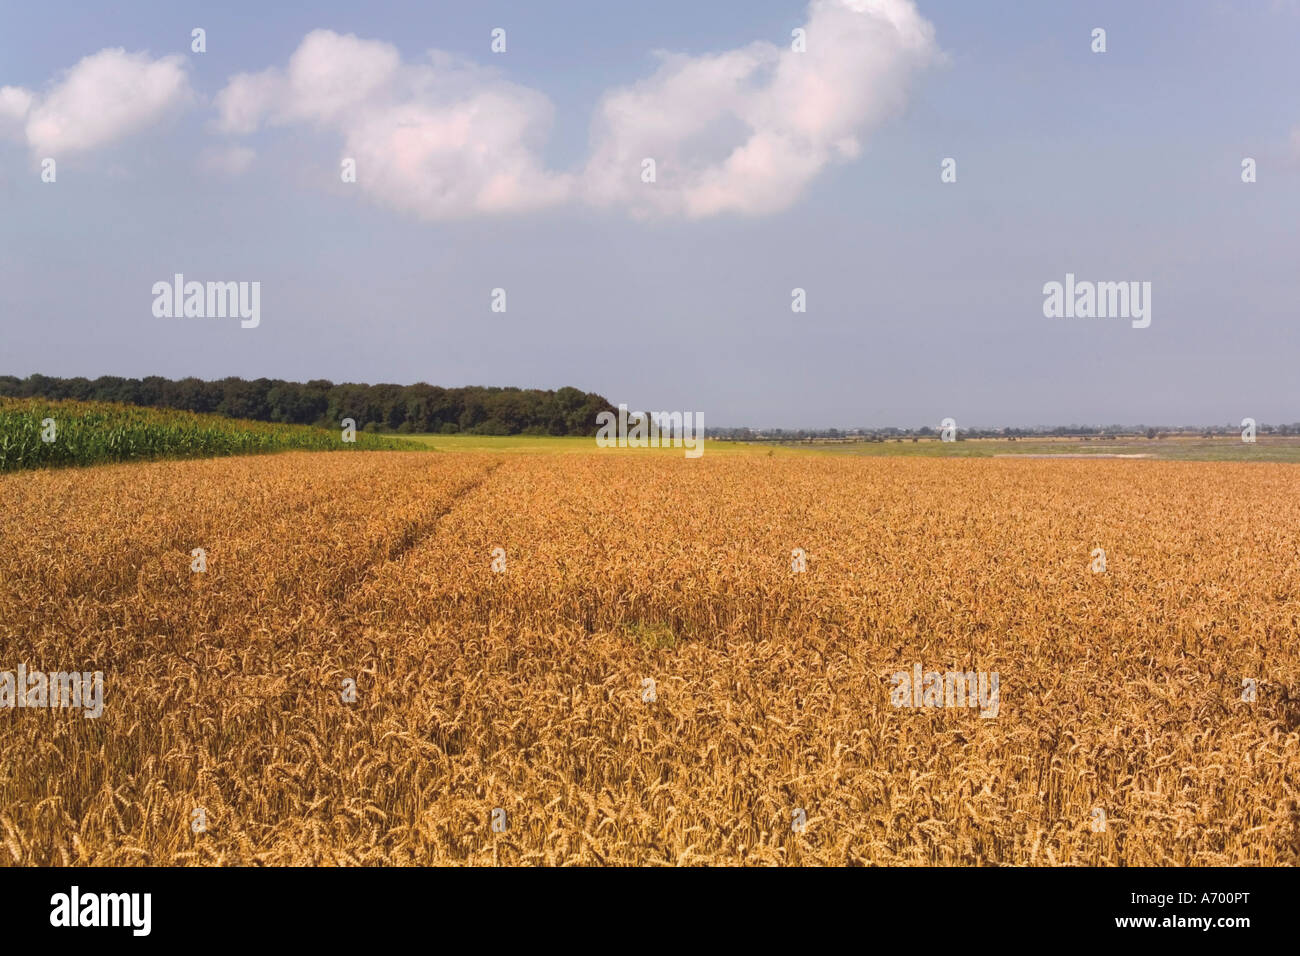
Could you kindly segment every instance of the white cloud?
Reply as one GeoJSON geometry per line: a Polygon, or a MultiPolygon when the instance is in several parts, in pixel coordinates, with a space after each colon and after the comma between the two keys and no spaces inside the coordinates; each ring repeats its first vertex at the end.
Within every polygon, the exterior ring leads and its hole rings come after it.
{"type": "Polygon", "coordinates": [[[65,72],[46,92],[40,94],[17,87],[0,87],[0,122],[12,131],[19,129],[35,155],[60,156],[113,143],[156,122],[172,109],[189,101],[192,95],[183,58],[173,55],[154,60],[143,53],[128,54],[122,48],[107,49],[86,57],[65,72]]]}
{"type": "Polygon", "coordinates": [[[910,81],[918,71],[940,59],[932,27],[909,0],[811,0],[806,25],[806,53],[765,41],[717,54],[694,56],[660,54],[662,64],[652,76],[632,86],[612,91],[603,98],[593,124],[593,149],[583,178],[586,198],[597,205],[630,207],[635,214],[702,217],[728,212],[763,215],[789,206],[825,167],[858,156],[864,135],[904,107],[910,81]],[[656,183],[646,184],[640,178],[643,158],[656,159],[656,183]]]}
{"type": "Polygon", "coordinates": [[[503,80],[496,73],[436,51],[426,61],[404,65],[397,50],[388,44],[318,29],[305,37],[285,68],[235,76],[216,98],[219,130],[247,134],[261,125],[310,124],[342,135],[342,156],[356,159],[358,187],[377,201],[430,221],[540,208],[562,201],[571,193],[570,177],[545,170],[538,153],[554,115],[550,102],[539,93],[503,80]]]}
{"type": "Polygon", "coordinates": [[[319,29],[307,35],[284,67],[234,76],[216,98],[219,131],[245,135],[265,126],[309,125],[340,135],[343,156],[356,159],[358,188],[377,201],[431,221],[537,209],[576,199],[646,215],[701,217],[730,212],[758,215],[786,208],[828,165],[857,157],[865,135],[905,106],[910,82],[917,72],[941,58],[932,27],[909,0],[810,0],[804,53],[764,41],[721,53],[696,56],[660,53],[661,67],[644,81],[606,94],[593,121],[591,151],[583,169],[574,174],[546,170],[540,154],[554,111],[543,94],[507,81],[495,72],[435,50],[424,61],[405,63],[393,45],[319,29]],[[641,182],[642,159],[656,159],[657,183],[641,182]]]}

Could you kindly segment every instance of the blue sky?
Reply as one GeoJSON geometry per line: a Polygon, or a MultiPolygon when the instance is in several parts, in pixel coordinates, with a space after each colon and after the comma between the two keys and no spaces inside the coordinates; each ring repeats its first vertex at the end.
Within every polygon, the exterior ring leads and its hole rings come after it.
{"type": "Polygon", "coordinates": [[[192,376],[584,387],[634,407],[702,411],[709,425],[822,426],[957,424],[1290,422],[1300,419],[1296,382],[1300,126],[1300,3],[880,3],[926,36],[895,42],[890,31],[833,5],[809,28],[812,83],[780,84],[793,28],[811,23],[806,2],[738,3],[316,4],[288,12],[240,3],[0,5],[0,86],[13,89],[8,125],[0,115],[0,374],[192,376]],[[151,286],[179,271],[189,279],[262,283],[262,323],[154,317],[151,286]],[[1152,321],[1044,318],[1042,286],[1071,272],[1086,280],[1152,282],[1152,321]],[[124,105],[107,100],[100,74],[79,86],[67,71],[98,52],[123,49],[100,63],[109,77],[148,67],[150,88],[124,105]],[[622,179],[629,159],[661,151],[658,184],[622,179]],[[488,103],[489,120],[448,146],[468,103],[488,103]],[[352,102],[353,76],[379,64],[386,81],[352,102]],[[779,147],[758,164],[726,161],[746,141],[779,147]],[[361,149],[357,184],[340,182],[339,160],[361,149]],[[207,30],[207,53],[190,52],[191,28],[207,30]],[[957,183],[939,182],[944,157],[957,159],[957,183]],[[1107,53],[1090,51],[1092,28],[1107,29],[1107,53]],[[1258,182],[1241,182],[1242,157],[1257,160],[1258,182]],[[790,311],[792,288],[807,290],[807,313],[790,311]],[[492,28],[506,29],[507,52],[490,52],[492,28]],[[57,182],[41,182],[43,157],[57,159],[57,182]],[[489,310],[492,289],[507,290],[507,312],[489,310]],[[751,72],[733,87],[716,78],[734,67],[751,72]],[[429,69],[433,49],[455,65],[429,69]]]}

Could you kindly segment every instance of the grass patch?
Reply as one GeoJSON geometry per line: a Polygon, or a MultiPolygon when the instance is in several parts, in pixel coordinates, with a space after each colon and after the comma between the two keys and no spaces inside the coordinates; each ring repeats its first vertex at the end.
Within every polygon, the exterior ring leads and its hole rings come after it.
{"type": "MultiPolygon", "coordinates": [[[[403,436],[428,447],[435,447],[440,451],[461,451],[515,453],[571,453],[613,455],[664,455],[682,458],[685,450],[681,447],[657,448],[601,448],[596,445],[594,436],[532,436],[528,435],[492,436],[461,434],[416,434],[403,436]]],[[[705,458],[716,455],[796,455],[816,453],[815,449],[783,446],[777,448],[756,444],[705,439],[703,445],[705,458]]]]}
{"type": "MultiPolygon", "coordinates": [[[[1158,439],[1127,437],[1116,440],[1084,440],[1076,438],[969,439],[945,444],[936,438],[896,441],[753,443],[706,439],[703,445],[705,458],[722,455],[774,457],[840,455],[879,457],[989,458],[1008,456],[1094,456],[1104,460],[1114,455],[1141,456],[1162,460],[1300,462],[1300,438],[1288,436],[1260,436],[1254,445],[1229,436],[1211,438],[1172,436],[1158,439]]],[[[423,434],[403,436],[425,447],[435,447],[440,451],[552,454],[561,453],[613,455],[663,455],[683,457],[683,448],[599,448],[592,437],[570,436],[489,436],[458,434],[423,434]]]]}

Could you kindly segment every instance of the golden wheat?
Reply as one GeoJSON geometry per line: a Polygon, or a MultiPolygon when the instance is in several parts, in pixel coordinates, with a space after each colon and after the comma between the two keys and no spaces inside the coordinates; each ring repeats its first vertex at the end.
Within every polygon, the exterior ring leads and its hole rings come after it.
{"type": "Polygon", "coordinates": [[[1125,462],[635,456],[495,456],[380,453],[353,456],[291,455],[16,474],[0,480],[0,669],[103,671],[104,712],[0,708],[0,860],[12,864],[1036,864],[1138,865],[1295,864],[1300,853],[1300,675],[1297,475],[1294,466],[1125,462]],[[998,672],[1000,713],[892,707],[890,676],[920,663],[927,669],[998,672]],[[1092,549],[1106,549],[1107,571],[1090,571],[1092,549]],[[791,573],[793,548],[806,551],[807,572],[791,573]],[[193,548],[206,550],[207,571],[191,571],[193,548]],[[1257,681],[1257,700],[1243,701],[1243,680],[1257,681]]]}

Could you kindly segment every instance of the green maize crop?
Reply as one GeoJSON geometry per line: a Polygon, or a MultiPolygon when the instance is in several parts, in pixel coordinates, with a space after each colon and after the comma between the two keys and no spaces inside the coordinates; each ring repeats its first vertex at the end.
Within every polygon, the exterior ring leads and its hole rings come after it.
{"type": "Polygon", "coordinates": [[[342,430],[231,419],[216,415],[106,403],[28,399],[0,399],[0,472],[47,467],[81,466],[133,460],[210,457],[257,454],[289,450],[427,450],[428,446],[393,437],[357,432],[355,442],[342,442],[342,430]],[[53,419],[53,442],[44,439],[52,430],[42,423],[53,419]]]}

